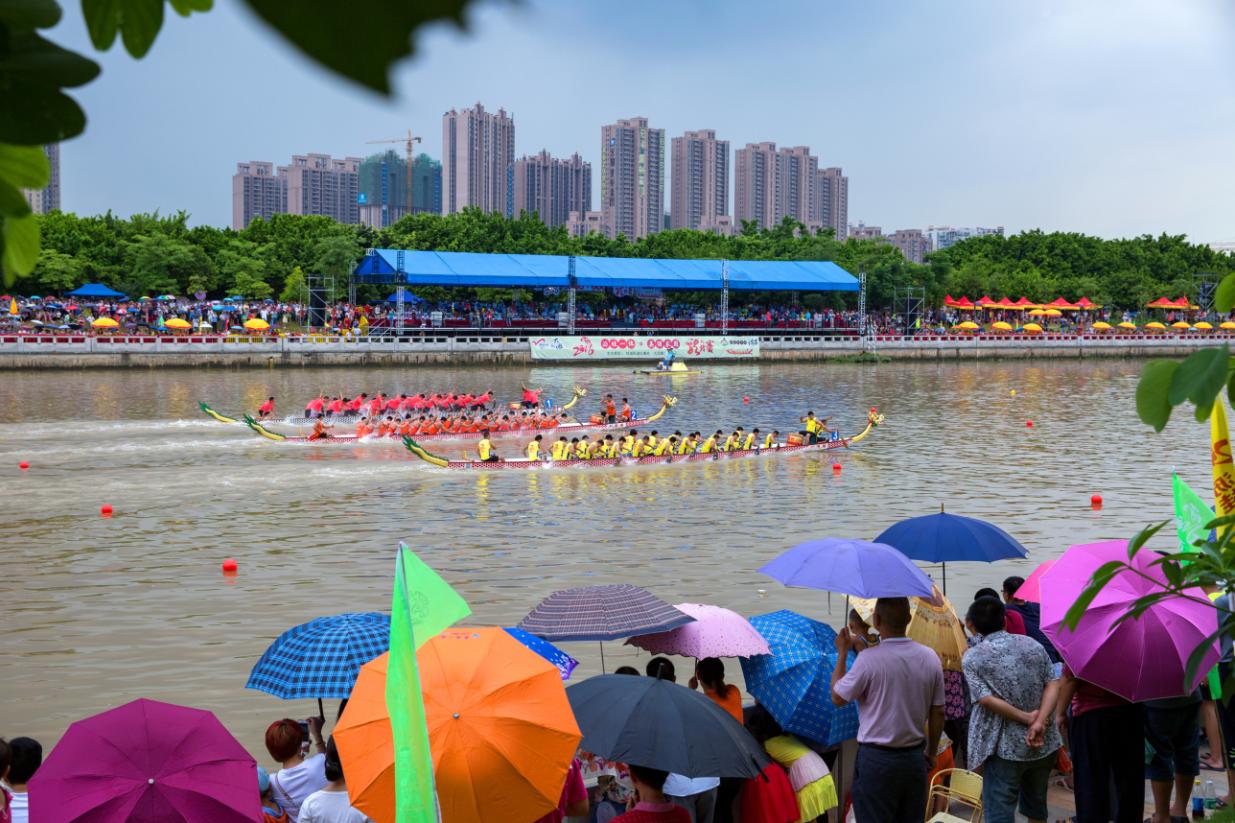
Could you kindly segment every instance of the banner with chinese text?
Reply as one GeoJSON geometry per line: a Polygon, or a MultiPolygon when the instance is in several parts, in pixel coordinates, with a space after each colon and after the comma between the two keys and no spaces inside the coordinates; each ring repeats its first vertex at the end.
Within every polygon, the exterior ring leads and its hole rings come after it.
{"type": "Polygon", "coordinates": [[[760,342],[758,337],[723,337],[683,335],[631,336],[597,335],[553,336],[533,338],[529,341],[532,359],[539,360],[575,361],[630,360],[660,361],[671,349],[679,359],[750,359],[759,357],[760,342]]]}

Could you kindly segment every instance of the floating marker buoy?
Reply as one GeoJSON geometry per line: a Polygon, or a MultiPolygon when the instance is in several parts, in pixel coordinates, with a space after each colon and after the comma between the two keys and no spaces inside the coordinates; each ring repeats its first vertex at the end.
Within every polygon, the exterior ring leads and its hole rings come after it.
{"type": "Polygon", "coordinates": [[[238,562],[233,558],[225,558],[221,564],[221,568],[224,573],[235,573],[238,569],[238,562]]]}
{"type": "Polygon", "coordinates": [[[1090,499],[1091,505],[1095,507],[1101,507],[1103,503],[1103,499],[1101,495],[1093,494],[1090,499]]]}
{"type": "Polygon", "coordinates": [[[1011,389],[1013,390],[1010,390],[1010,396],[1014,396],[1013,397],[1017,395],[1017,391],[1015,389],[1011,389]]]}
{"type": "Polygon", "coordinates": [[[832,466],[833,473],[840,473],[842,470],[842,465],[838,463],[834,463],[832,466]]]}
{"type": "Polygon", "coordinates": [[[19,464],[19,469],[24,470],[29,470],[29,463],[25,461],[21,461],[19,464]]]}
{"type": "Polygon", "coordinates": [[[1028,420],[1027,422],[1026,420],[1026,428],[1033,428],[1034,424],[1032,420],[1028,420]]]}
{"type": "Polygon", "coordinates": [[[743,404],[751,402],[748,396],[743,396],[743,404]]]}
{"type": "Polygon", "coordinates": [[[103,504],[100,508],[100,513],[102,517],[108,517],[112,516],[113,511],[113,507],[109,504],[103,504]]]}

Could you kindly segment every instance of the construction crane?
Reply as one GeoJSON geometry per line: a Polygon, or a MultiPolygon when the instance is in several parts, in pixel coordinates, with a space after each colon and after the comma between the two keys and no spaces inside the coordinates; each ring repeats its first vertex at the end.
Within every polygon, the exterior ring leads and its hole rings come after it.
{"type": "Polygon", "coordinates": [[[406,138],[383,139],[366,141],[367,144],[381,144],[404,143],[406,148],[406,215],[412,214],[413,198],[412,190],[413,170],[414,144],[421,142],[421,137],[413,135],[413,132],[409,129],[406,138]]]}

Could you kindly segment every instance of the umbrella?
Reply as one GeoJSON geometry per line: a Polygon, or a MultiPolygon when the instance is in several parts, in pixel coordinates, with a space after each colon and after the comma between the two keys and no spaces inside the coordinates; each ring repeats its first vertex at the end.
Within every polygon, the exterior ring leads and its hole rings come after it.
{"type": "Polygon", "coordinates": [[[995,331],[1012,331],[1013,328],[1011,324],[1003,321],[992,322],[991,329],[995,331]]]}
{"type": "Polygon", "coordinates": [[[1040,587],[1042,577],[1054,564],[1055,560],[1048,560],[1038,565],[1012,596],[1016,599],[1040,603],[1042,599],[1040,587]]]}
{"type": "Polygon", "coordinates": [[[1022,326],[1022,331],[1030,333],[1040,333],[1043,331],[1042,327],[1038,324],[1030,322],[1032,323],[1027,323],[1022,326]]]}
{"type": "Polygon", "coordinates": [[[876,542],[892,546],[909,558],[925,562],[943,564],[943,585],[946,594],[946,561],[994,562],[998,560],[1026,556],[1025,548],[1001,528],[982,520],[945,513],[942,508],[939,513],[902,520],[885,530],[875,538],[876,542]]]}
{"type": "Polygon", "coordinates": [[[760,568],[759,572],[775,579],[787,586],[803,587],[839,592],[858,597],[896,597],[918,595],[930,597],[932,590],[931,580],[901,552],[886,544],[836,538],[825,538],[800,544],[790,549],[760,568]]]}
{"type": "Polygon", "coordinates": [[[243,324],[244,328],[251,330],[263,331],[270,328],[269,323],[263,320],[256,318],[247,319],[243,324]]]}
{"type": "Polygon", "coordinates": [[[1218,629],[1217,614],[1200,588],[1184,590],[1191,599],[1169,598],[1153,604],[1136,619],[1124,619],[1140,597],[1162,590],[1167,581],[1152,552],[1140,551],[1129,561],[1126,541],[1121,540],[1071,546],[1041,578],[1042,606],[1041,627],[1075,675],[1134,702],[1179,696],[1191,692],[1216,664],[1220,655],[1217,639],[1211,637],[1218,629]],[[1128,561],[1135,573],[1126,570],[1115,575],[1087,608],[1075,631],[1065,628],[1063,618],[1097,570],[1109,561],[1128,561]],[[1190,683],[1185,683],[1187,660],[1194,649],[1203,644],[1209,646],[1190,683]]]}
{"type": "Polygon", "coordinates": [[[192,328],[192,324],[186,320],[177,317],[167,320],[164,324],[167,328],[176,329],[188,329],[192,328]]]}
{"type": "Polygon", "coordinates": [[[1224,321],[1220,324],[1220,328],[1226,330],[1235,330],[1235,322],[1229,321],[1224,321]]]}
{"type": "Polygon", "coordinates": [[[101,317],[96,319],[91,322],[91,326],[98,328],[115,328],[119,326],[119,323],[114,319],[107,317],[101,317]]]}
{"type": "Polygon", "coordinates": [[[712,657],[748,657],[752,655],[769,653],[768,643],[746,619],[734,611],[722,607],[704,604],[683,603],[674,605],[677,609],[694,618],[696,621],[669,631],[633,637],[626,644],[637,646],[654,654],[675,654],[698,659],[712,657]]]}
{"type": "Polygon", "coordinates": [[[839,708],[832,703],[830,678],[837,659],[835,644],[836,633],[830,626],[787,610],[781,610],[769,614],[752,617],[751,622],[768,640],[772,653],[741,660],[746,688],[773,716],[785,730],[827,746],[856,738],[858,727],[858,710],[855,702],[839,708]]]}
{"type": "Polygon", "coordinates": [[[268,647],[251,671],[246,687],[267,692],[283,699],[323,698],[342,699],[350,695],[362,666],[388,650],[390,616],[373,612],[355,612],[317,618],[287,630],[268,647]]]}
{"type": "Polygon", "coordinates": [[[953,326],[953,330],[973,331],[979,328],[978,324],[971,321],[964,321],[953,326]]]}
{"type": "Polygon", "coordinates": [[[1062,311],[1056,308],[1049,308],[1043,311],[1043,316],[1050,317],[1058,317],[1062,316],[1062,311]]]}
{"type": "Polygon", "coordinates": [[[1134,330],[1137,328],[1136,324],[1128,321],[1123,321],[1118,323],[1118,327],[1122,329],[1129,330],[1134,330]]]}
{"type": "MultiPolygon", "coordinates": [[[[970,646],[962,623],[950,601],[936,588],[931,598],[910,597],[911,620],[907,628],[908,637],[933,650],[939,655],[943,668],[954,671],[961,671],[961,658],[970,646]]],[[[852,608],[869,624],[876,604],[875,599],[856,599],[851,601],[852,608]]]]}
{"type": "Polygon", "coordinates": [[[1113,327],[1108,323],[1103,321],[1099,321],[1092,324],[1092,328],[1096,331],[1104,331],[1109,330],[1113,327]]]}
{"type": "Polygon", "coordinates": [[[1163,323],[1155,321],[1144,324],[1144,328],[1146,329],[1158,331],[1164,330],[1166,327],[1163,323]]]}
{"type": "Polygon", "coordinates": [[[556,592],[545,599],[518,624],[518,628],[551,641],[605,641],[669,630],[693,621],[692,617],[676,609],[640,587],[626,584],[608,584],[567,589],[556,592]]]}
{"type": "Polygon", "coordinates": [[[90,820],[94,823],[177,823],[224,823],[259,820],[261,816],[255,781],[256,762],[209,711],[141,699],[73,723],[29,783],[30,819],[50,823],[90,820]]]}
{"type": "Polygon", "coordinates": [[[557,667],[561,674],[561,680],[567,680],[578,665],[578,661],[564,652],[543,639],[530,634],[520,629],[508,627],[504,630],[526,647],[557,667]]]}
{"type": "Polygon", "coordinates": [[[663,679],[599,674],[566,689],[573,713],[584,735],[579,748],[604,758],[672,772],[689,777],[756,777],[770,759],[751,734],[727,712],[703,694],[663,679]]]}
{"type": "MultiPolygon", "coordinates": [[[[438,798],[444,822],[534,820],[556,808],[580,736],[558,669],[526,648],[500,628],[450,629],[428,640],[417,652],[438,798]]],[[[388,655],[383,655],[363,667],[347,707],[334,733],[347,777],[352,805],[380,823],[394,823],[394,747],[385,694],[388,655]]]]}
{"type": "Polygon", "coordinates": [[[1040,317],[1046,315],[1046,310],[1041,308],[1034,308],[1028,312],[1028,316],[1033,317],[1040,317]]]}
{"type": "Polygon", "coordinates": [[[1205,321],[1201,321],[1196,323],[1193,327],[1196,330],[1212,330],[1214,326],[1210,323],[1205,321]]]}

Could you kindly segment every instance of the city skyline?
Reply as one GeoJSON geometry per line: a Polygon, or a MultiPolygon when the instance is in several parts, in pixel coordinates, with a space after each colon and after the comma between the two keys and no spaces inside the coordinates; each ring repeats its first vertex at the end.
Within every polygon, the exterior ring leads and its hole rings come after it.
{"type": "MultiPolygon", "coordinates": [[[[519,155],[546,149],[554,156],[580,155],[596,167],[595,136],[598,126],[638,113],[670,137],[708,128],[735,147],[760,141],[809,146],[821,167],[840,167],[855,182],[847,219],[897,227],[1004,224],[1010,233],[1029,228],[1073,230],[1107,236],[1182,232],[1203,243],[1231,240],[1235,229],[1224,195],[1235,181],[1223,136],[1235,131],[1235,94],[1218,80],[1235,71],[1235,59],[1222,45],[1235,28],[1235,13],[1215,1],[1173,5],[1105,0],[1046,8],[991,9],[977,2],[958,2],[942,10],[917,3],[823,10],[807,3],[789,3],[804,23],[788,31],[751,30],[737,6],[693,4],[658,13],[650,30],[589,9],[532,0],[523,7],[481,6],[467,35],[441,25],[420,38],[416,59],[395,69],[393,101],[375,97],[311,67],[241,10],[225,5],[186,21],[172,15],[147,59],[133,62],[118,48],[99,56],[104,76],[75,93],[92,119],[86,136],[63,144],[63,208],[81,213],[188,210],[194,223],[228,225],[226,179],[246,157],[273,160],[311,151],[343,157],[369,154],[365,142],[411,129],[425,137],[424,152],[439,159],[441,112],[479,100],[517,115],[519,155]],[[741,38],[741,54],[712,51],[686,34],[703,22],[714,37],[741,38]],[[252,56],[240,66],[216,59],[222,37],[252,56]],[[887,104],[909,84],[926,103],[910,112],[887,104]],[[1162,169],[1148,198],[1133,167],[1162,169]],[[494,72],[497,51],[518,54],[519,69],[494,72]],[[621,67],[623,81],[601,88],[595,80],[621,67]],[[236,95],[257,76],[268,78],[257,95],[236,95]],[[538,74],[553,74],[554,87],[526,82],[538,74]],[[193,125],[171,136],[164,124],[179,120],[193,125]],[[719,70],[725,83],[698,83],[719,70]],[[758,81],[742,77],[766,62],[758,81]],[[193,76],[193,94],[181,83],[193,76]]],[[[91,54],[78,9],[70,7],[52,39],[91,54]]],[[[598,174],[593,174],[593,203],[598,201],[598,174]]],[[[666,209],[673,186],[666,178],[666,209]]]]}

